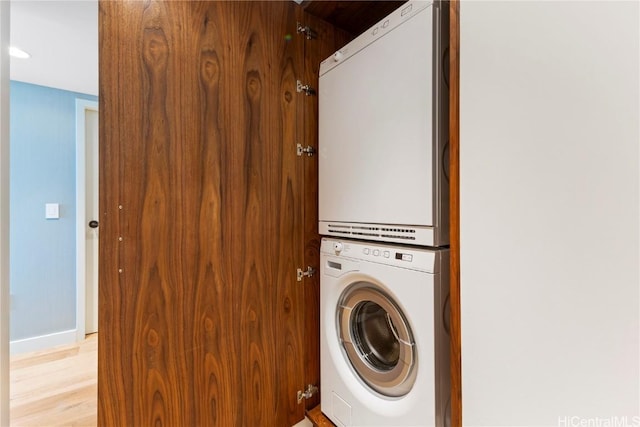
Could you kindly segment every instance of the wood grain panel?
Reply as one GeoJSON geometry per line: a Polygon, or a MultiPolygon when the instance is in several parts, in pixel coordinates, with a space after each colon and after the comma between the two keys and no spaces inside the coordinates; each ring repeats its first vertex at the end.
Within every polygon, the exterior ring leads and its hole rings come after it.
{"type": "Polygon", "coordinates": [[[280,72],[272,83],[277,90],[273,97],[279,108],[279,133],[275,136],[275,149],[281,152],[279,161],[271,164],[279,178],[275,185],[280,188],[279,197],[276,202],[279,207],[275,219],[279,237],[278,258],[278,267],[274,283],[280,284],[276,289],[276,329],[283,332],[276,335],[276,383],[279,387],[276,393],[280,403],[286,410],[287,417],[282,420],[282,425],[294,425],[304,417],[304,405],[297,403],[297,391],[303,389],[306,382],[304,353],[306,344],[304,324],[306,308],[304,284],[297,282],[295,270],[304,265],[304,205],[305,195],[303,162],[296,154],[295,146],[305,125],[300,119],[301,95],[296,93],[296,83],[302,74],[304,61],[304,46],[302,40],[293,41],[293,29],[302,18],[302,8],[283,8],[281,23],[276,26],[274,33],[281,41],[284,37],[285,42],[278,45],[282,52],[275,54],[281,59],[279,67],[280,72]]]}
{"type": "Polygon", "coordinates": [[[225,250],[229,243],[230,231],[223,218],[228,217],[229,194],[223,182],[226,135],[223,116],[228,108],[222,98],[225,85],[223,66],[229,59],[225,48],[225,27],[214,19],[220,13],[218,3],[211,5],[199,4],[195,16],[201,18],[193,24],[198,31],[198,81],[200,88],[200,144],[193,157],[185,162],[198,164],[198,174],[192,183],[200,202],[195,213],[199,231],[194,237],[197,242],[197,273],[194,292],[194,326],[190,345],[195,349],[192,362],[194,369],[193,396],[201,396],[194,408],[194,425],[206,425],[212,423],[219,425],[238,425],[239,413],[231,409],[237,398],[238,390],[234,373],[238,370],[236,361],[222,356],[236,353],[236,341],[223,328],[233,324],[235,315],[228,305],[233,296],[229,281],[230,263],[225,256],[225,250]]]}
{"type": "Polygon", "coordinates": [[[450,0],[450,74],[449,111],[450,123],[449,127],[450,141],[450,307],[451,365],[451,427],[462,427],[462,397],[461,364],[461,317],[460,294],[460,196],[459,192],[460,178],[459,150],[460,146],[459,133],[459,100],[460,88],[459,84],[460,70],[460,39],[459,16],[460,4],[459,0],[450,0]]]}
{"type": "MultiPolygon", "coordinates": [[[[320,237],[318,231],[318,155],[311,157],[303,156],[304,174],[304,265],[313,267],[318,273],[312,277],[305,279],[305,320],[306,332],[305,379],[307,383],[316,385],[320,384],[320,279],[319,271],[320,263],[320,237]]],[[[351,35],[312,15],[304,13],[304,24],[310,27],[317,33],[317,38],[304,41],[304,82],[314,88],[318,89],[319,71],[320,62],[331,55],[351,39],[351,35]]],[[[303,115],[304,131],[303,138],[300,142],[305,146],[311,146],[318,149],[318,96],[304,96],[303,101],[303,115]]],[[[320,403],[319,393],[306,401],[306,408],[313,408],[320,403]]]]}
{"type": "MultiPolygon", "coordinates": [[[[132,352],[139,357],[133,358],[133,389],[139,391],[134,411],[134,423],[141,425],[183,424],[180,408],[180,375],[185,372],[183,352],[178,349],[184,329],[174,327],[182,322],[182,298],[189,293],[188,284],[179,281],[181,249],[176,235],[184,223],[181,210],[175,208],[178,189],[171,177],[178,159],[172,156],[175,142],[172,137],[174,120],[169,119],[169,112],[174,109],[168,70],[170,57],[169,39],[171,27],[163,5],[159,3],[152,3],[142,13],[141,55],[142,65],[142,81],[144,89],[142,109],[144,127],[141,142],[141,156],[135,163],[140,164],[140,159],[144,159],[139,177],[143,182],[141,195],[142,209],[135,213],[138,220],[132,233],[139,244],[136,262],[140,269],[135,280],[137,294],[132,325],[134,332],[132,352]]],[[[134,261],[126,258],[124,267],[128,276],[128,267],[134,261]]]]}
{"type": "Polygon", "coordinates": [[[295,281],[295,268],[303,262],[302,217],[303,168],[294,153],[300,125],[295,83],[303,64],[302,42],[292,37],[301,9],[291,2],[100,2],[101,204],[104,208],[101,247],[99,390],[99,425],[291,426],[303,417],[304,406],[297,404],[296,393],[304,384],[304,289],[295,281]]]}
{"type": "Polygon", "coordinates": [[[273,207],[268,190],[273,187],[267,165],[264,161],[271,152],[272,139],[261,132],[261,126],[268,126],[270,117],[268,111],[269,89],[261,65],[266,61],[268,53],[259,12],[248,4],[241,4],[238,12],[240,19],[236,23],[246,27],[236,29],[236,37],[242,37],[238,40],[240,59],[237,71],[242,80],[237,82],[241,85],[237,91],[243,95],[238,119],[245,125],[236,127],[238,143],[233,146],[236,156],[232,157],[230,181],[240,202],[231,205],[236,208],[233,216],[237,222],[244,225],[244,229],[232,246],[232,252],[239,255],[234,266],[232,284],[238,291],[234,299],[238,307],[240,336],[238,353],[240,373],[244,373],[246,380],[239,381],[242,399],[254,409],[246,412],[247,425],[260,425],[266,421],[270,407],[275,409],[274,378],[267,369],[275,363],[275,356],[267,350],[276,341],[273,332],[273,318],[269,317],[273,302],[271,295],[269,266],[265,254],[269,253],[269,236],[266,231],[274,228],[272,212],[261,210],[261,205],[273,207]]]}
{"type": "Polygon", "coordinates": [[[132,334],[128,322],[132,315],[124,303],[134,296],[124,285],[119,272],[125,243],[121,232],[121,201],[122,183],[128,177],[122,167],[123,160],[119,141],[125,138],[123,131],[136,132],[133,126],[142,120],[131,120],[129,115],[118,116],[124,106],[133,102],[130,92],[115,93],[104,88],[118,87],[125,82],[116,70],[131,67],[130,59],[107,54],[122,49],[132,49],[135,40],[123,40],[123,24],[126,20],[120,4],[100,2],[99,7],[99,77],[100,81],[99,98],[100,106],[99,147],[100,163],[99,167],[100,183],[99,195],[100,217],[99,274],[99,329],[107,328],[108,333],[101,333],[99,337],[98,354],[100,377],[98,396],[98,417],[101,425],[126,425],[127,421],[133,419],[132,405],[126,405],[123,398],[132,387],[132,377],[130,369],[130,362],[133,356],[130,351],[132,334]],[[120,127],[119,120],[125,121],[120,127]]]}

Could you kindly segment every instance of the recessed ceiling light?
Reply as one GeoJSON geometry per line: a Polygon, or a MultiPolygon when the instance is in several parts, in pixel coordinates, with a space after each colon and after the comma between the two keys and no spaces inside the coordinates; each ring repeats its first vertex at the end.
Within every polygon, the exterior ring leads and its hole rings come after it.
{"type": "Polygon", "coordinates": [[[31,57],[32,56],[28,53],[16,47],[11,46],[9,49],[9,53],[11,57],[22,59],[26,59],[31,57]]]}

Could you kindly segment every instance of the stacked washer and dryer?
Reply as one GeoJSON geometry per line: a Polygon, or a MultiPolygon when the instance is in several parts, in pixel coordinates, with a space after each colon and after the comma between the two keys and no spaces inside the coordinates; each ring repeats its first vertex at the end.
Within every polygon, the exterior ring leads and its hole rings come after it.
{"type": "Polygon", "coordinates": [[[448,181],[448,87],[447,83],[448,15],[446,4],[438,1],[410,1],[320,64],[319,95],[319,230],[323,237],[321,245],[321,401],[323,413],[339,427],[389,427],[448,426],[450,408],[448,309],[449,284],[448,181]]]}

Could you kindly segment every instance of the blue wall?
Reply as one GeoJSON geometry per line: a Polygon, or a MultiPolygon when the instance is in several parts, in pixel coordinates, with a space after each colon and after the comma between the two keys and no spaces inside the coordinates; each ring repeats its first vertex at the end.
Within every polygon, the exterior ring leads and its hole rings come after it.
{"type": "Polygon", "coordinates": [[[10,240],[10,290],[12,297],[10,336],[11,341],[74,329],[76,324],[75,249],[75,102],[77,98],[92,100],[98,99],[94,96],[13,81],[10,87],[11,140],[10,173],[10,240]],[[60,203],[60,220],[45,219],[45,203],[60,203]]]}

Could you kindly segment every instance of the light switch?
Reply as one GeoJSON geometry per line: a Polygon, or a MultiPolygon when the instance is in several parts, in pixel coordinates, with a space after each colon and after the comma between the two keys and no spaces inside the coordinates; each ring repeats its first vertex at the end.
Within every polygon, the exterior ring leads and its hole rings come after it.
{"type": "Polygon", "coordinates": [[[45,206],[45,218],[48,219],[59,219],[59,204],[57,203],[46,203],[45,206]]]}

